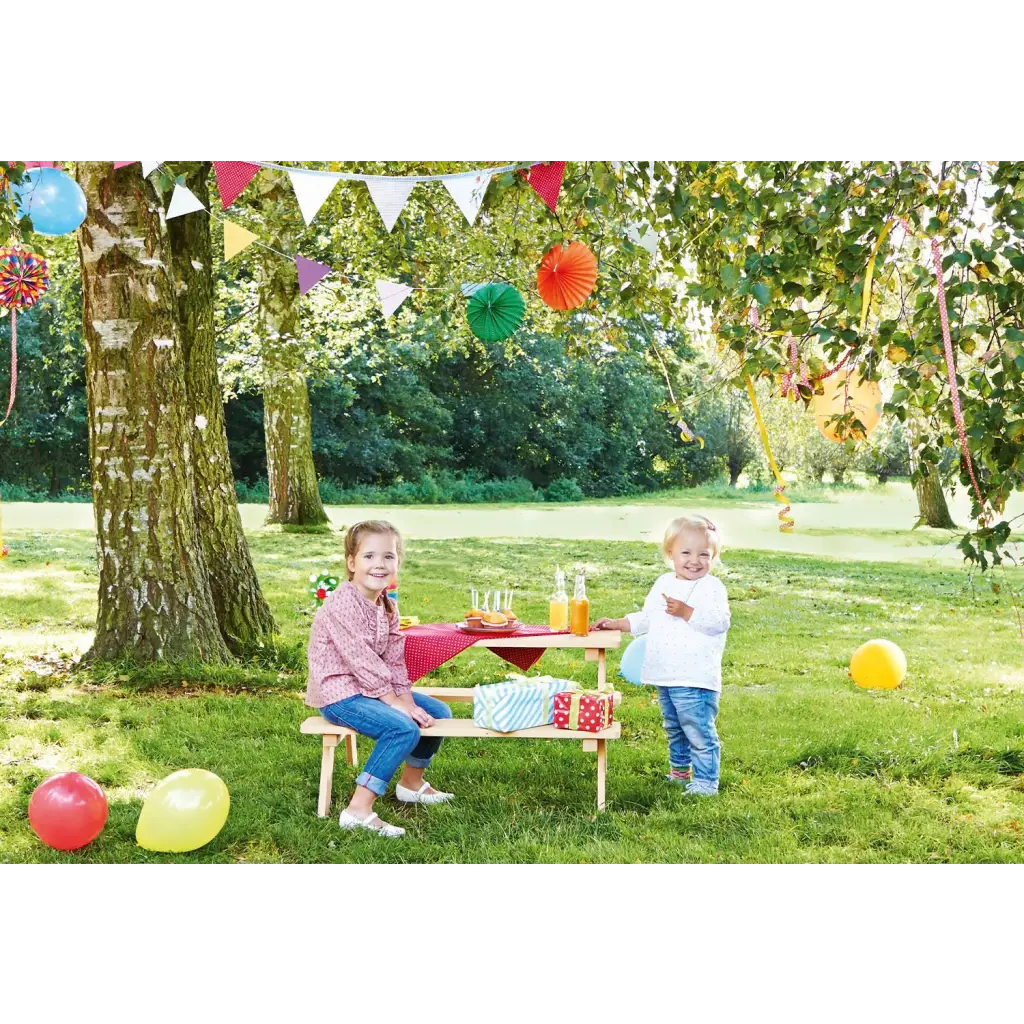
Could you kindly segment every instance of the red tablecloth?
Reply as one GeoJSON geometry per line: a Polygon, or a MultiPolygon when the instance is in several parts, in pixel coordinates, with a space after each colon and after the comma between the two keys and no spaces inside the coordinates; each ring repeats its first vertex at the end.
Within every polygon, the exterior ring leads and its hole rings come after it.
{"type": "MultiPolygon", "coordinates": [[[[410,681],[414,682],[471,646],[484,635],[491,637],[505,637],[548,636],[553,635],[550,629],[540,626],[526,626],[512,633],[496,632],[484,634],[470,634],[451,624],[425,624],[410,627],[402,631],[405,638],[405,658],[410,681]]],[[[499,647],[489,649],[503,659],[524,671],[530,669],[540,658],[547,648],[499,647]]]]}

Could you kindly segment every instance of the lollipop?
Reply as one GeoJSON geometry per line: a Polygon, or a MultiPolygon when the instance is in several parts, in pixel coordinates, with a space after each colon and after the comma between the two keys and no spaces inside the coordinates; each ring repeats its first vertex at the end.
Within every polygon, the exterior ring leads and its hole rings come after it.
{"type": "Polygon", "coordinates": [[[45,292],[49,286],[48,268],[45,260],[37,254],[28,252],[18,246],[0,249],[0,307],[11,309],[11,379],[9,404],[3,422],[8,418],[15,402],[17,379],[17,310],[32,307],[45,292]]]}

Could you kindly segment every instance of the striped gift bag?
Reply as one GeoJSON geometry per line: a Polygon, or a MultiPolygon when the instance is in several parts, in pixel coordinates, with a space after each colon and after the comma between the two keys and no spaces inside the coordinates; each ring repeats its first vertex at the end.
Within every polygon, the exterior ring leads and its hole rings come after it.
{"type": "Polygon", "coordinates": [[[539,726],[552,724],[554,713],[554,696],[558,693],[577,688],[577,684],[571,681],[542,676],[515,681],[475,686],[473,692],[473,720],[477,726],[501,732],[510,732],[539,726]]]}

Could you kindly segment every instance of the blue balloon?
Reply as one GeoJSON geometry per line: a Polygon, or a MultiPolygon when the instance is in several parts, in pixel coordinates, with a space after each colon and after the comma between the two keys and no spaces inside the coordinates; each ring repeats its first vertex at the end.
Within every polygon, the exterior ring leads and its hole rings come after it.
{"type": "Polygon", "coordinates": [[[27,170],[20,183],[11,186],[19,216],[30,215],[34,231],[40,234],[55,236],[67,234],[77,229],[88,214],[85,195],[77,182],[61,169],[40,167],[27,170]]]}
{"type": "Polygon", "coordinates": [[[626,649],[620,663],[619,674],[630,683],[637,685],[641,685],[641,673],[646,649],[647,635],[643,634],[632,641],[626,649]]]}

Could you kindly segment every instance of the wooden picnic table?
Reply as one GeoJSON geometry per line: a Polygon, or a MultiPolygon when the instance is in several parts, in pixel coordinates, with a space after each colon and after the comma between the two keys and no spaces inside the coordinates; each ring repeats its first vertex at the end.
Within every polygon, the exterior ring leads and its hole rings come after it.
{"type": "MultiPolygon", "coordinates": [[[[567,740],[581,742],[583,750],[597,754],[597,810],[604,810],[607,761],[607,742],[621,737],[621,723],[615,720],[605,729],[595,733],[560,729],[547,725],[505,733],[479,727],[472,720],[452,718],[435,722],[433,726],[421,730],[421,735],[451,738],[493,738],[567,740]]],[[[587,637],[565,634],[481,637],[466,649],[512,647],[583,650],[585,660],[597,662],[598,689],[607,690],[607,651],[621,646],[622,633],[616,631],[592,631],[587,637]]],[[[357,734],[354,730],[333,724],[317,714],[306,719],[299,728],[303,734],[322,735],[322,753],[318,815],[325,818],[330,812],[335,748],[341,739],[345,740],[347,764],[354,766],[358,763],[357,734]]],[[[421,692],[448,702],[473,702],[473,688],[415,686],[421,692]]]]}

